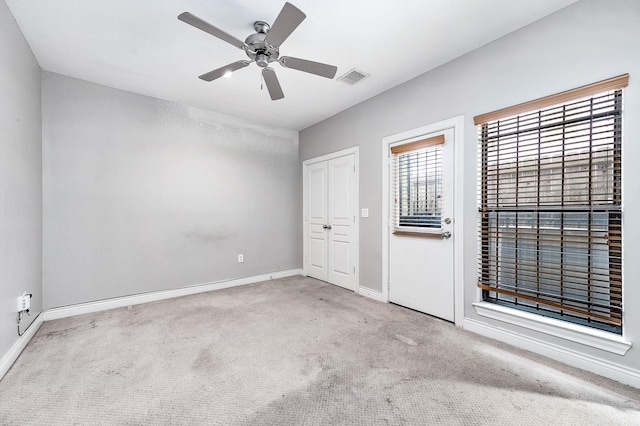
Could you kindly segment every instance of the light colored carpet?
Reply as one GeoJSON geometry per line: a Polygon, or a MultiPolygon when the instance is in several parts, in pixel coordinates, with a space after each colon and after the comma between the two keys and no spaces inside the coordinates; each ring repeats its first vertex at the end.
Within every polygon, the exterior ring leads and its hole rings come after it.
{"type": "Polygon", "coordinates": [[[45,323],[0,384],[0,425],[144,425],[348,425],[457,424],[552,425],[640,425],[640,391],[473,334],[436,319],[397,306],[379,303],[322,282],[300,276],[48,322],[45,323]]]}

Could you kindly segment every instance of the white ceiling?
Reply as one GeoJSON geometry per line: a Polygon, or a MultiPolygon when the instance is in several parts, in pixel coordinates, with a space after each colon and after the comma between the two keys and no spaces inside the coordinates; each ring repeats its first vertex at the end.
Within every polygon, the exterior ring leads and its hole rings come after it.
{"type": "Polygon", "coordinates": [[[242,40],[253,32],[253,22],[259,20],[273,23],[285,0],[54,0],[6,0],[42,68],[46,70],[137,93],[190,105],[294,130],[300,130],[408,80],[571,4],[577,0],[405,0],[391,1],[369,0],[290,0],[308,17],[280,47],[280,54],[337,65],[339,77],[354,67],[372,75],[354,86],[274,65],[285,95],[284,99],[272,102],[266,90],[260,91],[261,73],[254,63],[230,77],[208,83],[196,78],[201,74],[246,57],[244,52],[177,19],[181,12],[188,11],[242,40]]]}

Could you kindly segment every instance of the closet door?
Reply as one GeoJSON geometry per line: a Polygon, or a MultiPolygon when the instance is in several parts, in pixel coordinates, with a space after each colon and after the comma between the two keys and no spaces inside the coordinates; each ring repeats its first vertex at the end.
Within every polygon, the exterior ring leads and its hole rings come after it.
{"type": "Polygon", "coordinates": [[[328,178],[327,174],[328,166],[327,161],[313,164],[308,167],[308,174],[306,178],[308,199],[307,212],[307,248],[308,252],[306,261],[307,263],[307,275],[327,282],[328,270],[327,266],[328,244],[327,234],[328,214],[328,193],[327,186],[328,178]]]}
{"type": "Polygon", "coordinates": [[[308,175],[306,179],[308,195],[307,220],[308,252],[307,275],[355,291],[356,246],[355,235],[355,162],[353,153],[352,154],[308,165],[308,175]]]}

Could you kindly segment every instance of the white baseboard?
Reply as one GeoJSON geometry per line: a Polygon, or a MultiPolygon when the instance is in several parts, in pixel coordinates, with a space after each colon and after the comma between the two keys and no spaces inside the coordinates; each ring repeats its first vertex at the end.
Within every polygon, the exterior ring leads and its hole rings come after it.
{"type": "Polygon", "coordinates": [[[43,320],[47,321],[79,315],[91,313],[161,300],[217,290],[260,282],[275,279],[288,277],[302,274],[301,269],[293,269],[237,279],[224,280],[181,288],[172,290],[159,291],[133,295],[62,307],[49,309],[42,313],[43,320]]]}
{"type": "Polygon", "coordinates": [[[375,300],[381,302],[385,303],[387,302],[384,298],[383,294],[381,292],[363,287],[359,287],[357,291],[357,293],[361,295],[375,300]]]}
{"type": "Polygon", "coordinates": [[[9,370],[18,357],[33,337],[42,324],[43,322],[43,315],[39,314],[34,320],[24,333],[4,356],[0,361],[0,379],[2,379],[9,370]]]}
{"type": "Polygon", "coordinates": [[[640,371],[623,366],[550,343],[483,323],[473,319],[465,318],[463,328],[472,332],[545,356],[568,365],[582,369],[617,381],[640,389],[640,371]]]}

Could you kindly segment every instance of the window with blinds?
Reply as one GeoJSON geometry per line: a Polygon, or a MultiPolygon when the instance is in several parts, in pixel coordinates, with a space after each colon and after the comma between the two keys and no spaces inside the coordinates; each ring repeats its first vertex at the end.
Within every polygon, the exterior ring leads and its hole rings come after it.
{"type": "Polygon", "coordinates": [[[622,324],[622,216],[621,208],[622,93],[626,80],[603,92],[593,93],[562,103],[481,122],[479,126],[479,270],[478,285],[483,291],[484,300],[621,334],[622,324]]]}
{"type": "Polygon", "coordinates": [[[441,229],[442,201],[442,144],[444,140],[444,134],[434,137],[391,147],[394,183],[393,193],[394,207],[394,227],[396,233],[402,232],[428,233],[441,229]]]}

